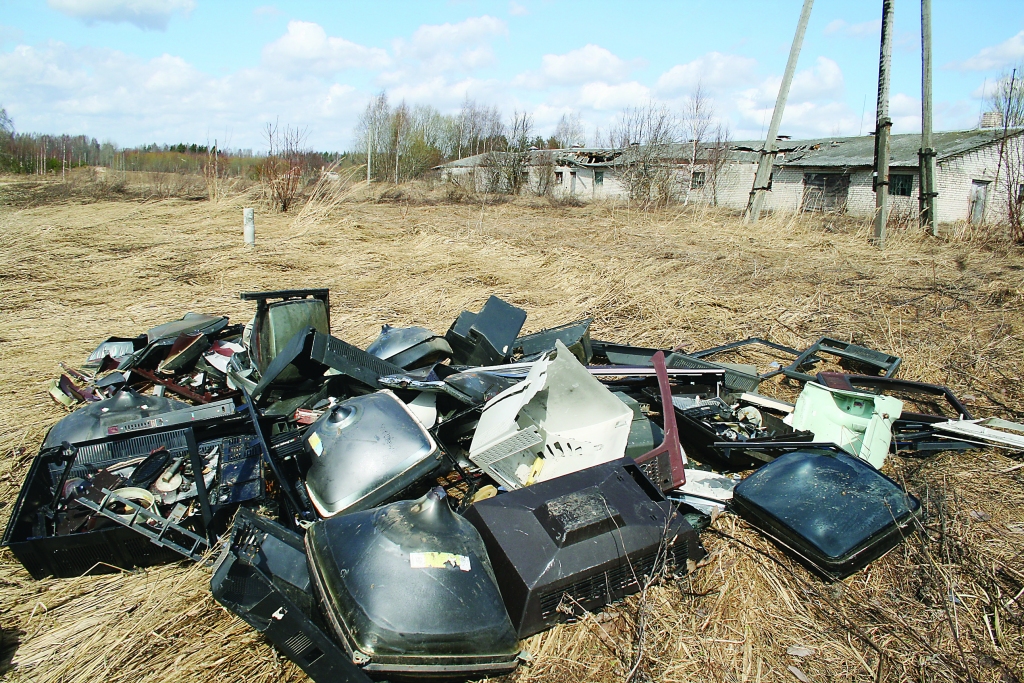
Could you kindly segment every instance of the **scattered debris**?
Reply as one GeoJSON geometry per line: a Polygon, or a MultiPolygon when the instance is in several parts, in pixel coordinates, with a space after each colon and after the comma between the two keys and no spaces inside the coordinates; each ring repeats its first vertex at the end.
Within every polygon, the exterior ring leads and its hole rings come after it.
{"type": "MultiPolygon", "coordinates": [[[[54,400],[74,411],[53,425],[31,465],[2,540],[34,578],[64,577],[203,557],[219,547],[211,585],[215,599],[257,629],[315,680],[365,681],[383,676],[478,677],[508,673],[529,656],[519,651],[519,640],[642,590],[659,577],[695,571],[706,555],[697,533],[729,511],[741,516],[826,580],[842,579],[880,557],[912,533],[923,510],[917,499],[879,471],[888,455],[995,446],[1024,451],[1023,426],[993,418],[977,421],[949,388],[896,379],[899,357],[826,337],[800,351],[758,337],[690,353],[591,340],[592,317],[520,336],[528,313],[493,295],[477,313],[463,311],[443,336],[423,327],[386,325],[365,351],[332,335],[328,289],[242,293],[257,308],[248,324],[232,324],[222,315],[190,313],[133,337],[107,337],[77,368],[61,363],[62,374],[46,386],[54,400]],[[762,380],[779,375],[804,386],[795,405],[756,393],[762,380]],[[789,358],[767,368],[718,360],[720,355],[754,346],[789,358]],[[828,356],[855,374],[827,371],[809,375],[828,356]]],[[[816,650],[793,644],[787,654],[807,658],[816,650]]],[[[788,667],[802,683],[810,680],[797,666],[788,667]]],[[[980,510],[969,513],[975,522],[991,519],[980,510]]]]}

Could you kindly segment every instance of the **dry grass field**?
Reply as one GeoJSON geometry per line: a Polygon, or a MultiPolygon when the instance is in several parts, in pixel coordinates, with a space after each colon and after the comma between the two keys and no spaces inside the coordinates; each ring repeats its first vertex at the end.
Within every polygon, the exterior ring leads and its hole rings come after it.
{"type": "MultiPolygon", "coordinates": [[[[757,335],[801,348],[825,333],[902,356],[902,377],[950,385],[978,415],[1024,420],[1024,253],[987,230],[954,225],[941,240],[896,233],[884,251],[868,246],[866,223],[817,217],[775,216],[749,227],[729,213],[678,207],[643,213],[618,203],[563,207],[535,197],[500,204],[471,196],[453,204],[441,188],[374,189],[300,216],[257,211],[257,247],[242,246],[241,215],[246,195],[225,193],[219,201],[147,197],[144,192],[66,192],[50,184],[0,177],[0,524],[5,525],[25,473],[47,429],[65,413],[46,395],[46,382],[60,373],[59,360],[76,365],[109,334],[130,336],[190,311],[225,313],[238,323],[252,314],[238,292],[314,286],[331,288],[333,333],[365,346],[384,323],[424,325],[442,333],[462,308],[476,309],[492,293],[528,310],[527,331],[593,315],[592,335],[605,340],[695,349],[757,335]]],[[[725,513],[702,535],[710,558],[686,579],[665,581],[595,616],[539,634],[524,643],[534,660],[510,677],[517,683],[549,681],[713,681],[725,683],[784,681],[985,681],[1015,683],[1024,680],[1024,472],[1006,453],[990,449],[926,458],[892,458],[885,469],[925,503],[924,531],[845,582],[826,584],[806,572],[739,519],[725,513]]],[[[305,676],[208,594],[209,570],[189,564],[75,579],[31,580],[8,550],[0,550],[0,676],[13,681],[94,682],[300,681],[305,676]]],[[[793,399],[796,388],[767,382],[762,391],[793,399]]],[[[746,356],[763,367],[770,359],[746,356]]]]}

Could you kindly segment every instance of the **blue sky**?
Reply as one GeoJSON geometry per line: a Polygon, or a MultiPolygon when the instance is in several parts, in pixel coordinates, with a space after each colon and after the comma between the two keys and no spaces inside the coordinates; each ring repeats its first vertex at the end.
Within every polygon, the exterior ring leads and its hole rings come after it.
{"type": "MultiPolygon", "coordinates": [[[[714,2],[492,0],[266,3],[213,0],[0,0],[0,101],[21,131],[80,133],[125,144],[219,141],[222,146],[261,149],[263,122],[275,120],[308,128],[310,144],[319,149],[348,149],[356,119],[372,95],[385,88],[390,98],[455,112],[466,97],[498,106],[508,115],[516,108],[533,112],[537,133],[550,134],[562,113],[579,112],[591,138],[608,129],[623,108],[652,100],[679,108],[698,81],[712,94],[718,118],[729,125],[733,140],[761,137],[769,119],[802,2],[721,0],[714,2]]],[[[873,126],[881,2],[817,0],[780,133],[800,137],[866,134],[873,126]]],[[[1024,61],[1024,1],[982,0],[970,3],[933,0],[935,124],[938,130],[975,127],[982,108],[982,95],[1007,69],[1024,61]]],[[[903,0],[896,5],[891,107],[895,132],[915,132],[920,128],[920,4],[903,0]]]]}

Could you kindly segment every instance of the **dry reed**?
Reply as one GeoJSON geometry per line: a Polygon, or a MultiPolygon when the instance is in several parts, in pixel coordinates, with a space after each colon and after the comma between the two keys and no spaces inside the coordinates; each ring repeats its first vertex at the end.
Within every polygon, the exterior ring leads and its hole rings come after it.
{"type": "MultiPolygon", "coordinates": [[[[442,332],[462,308],[477,308],[491,292],[528,309],[527,331],[591,315],[595,338],[694,349],[754,335],[800,347],[824,333],[901,355],[904,377],[950,385],[977,414],[1024,418],[1022,317],[1024,264],[1020,250],[975,229],[956,228],[942,241],[898,231],[883,252],[867,246],[868,225],[844,218],[774,216],[752,228],[726,212],[694,207],[637,212],[620,205],[552,206],[542,199],[444,204],[442,193],[411,187],[383,202],[384,187],[352,191],[298,216],[258,214],[256,249],[243,248],[240,196],[214,203],[177,200],[23,203],[0,183],[0,454],[0,522],[6,522],[21,482],[47,428],[64,413],[46,396],[45,383],[58,372],[57,361],[77,362],[109,334],[129,335],[190,311],[223,312],[240,321],[252,314],[237,292],[307,286],[331,287],[333,333],[356,344],[368,344],[383,322],[424,325],[442,332]]],[[[519,683],[559,680],[708,681],[1018,681],[1024,678],[1024,471],[1002,452],[989,450],[921,459],[893,458],[886,471],[903,480],[927,508],[923,531],[846,582],[825,585],[732,515],[721,515],[702,536],[711,557],[687,578],[664,580],[601,613],[530,638],[525,644],[535,661],[512,676],[519,683]]],[[[302,680],[302,673],[208,596],[208,569],[184,565],[70,580],[32,581],[7,550],[0,551],[0,667],[12,681],[302,680]]],[[[776,380],[763,390],[792,399],[796,388],[776,380]]],[[[737,358],[764,366],[772,359],[749,350],[737,358]]]]}

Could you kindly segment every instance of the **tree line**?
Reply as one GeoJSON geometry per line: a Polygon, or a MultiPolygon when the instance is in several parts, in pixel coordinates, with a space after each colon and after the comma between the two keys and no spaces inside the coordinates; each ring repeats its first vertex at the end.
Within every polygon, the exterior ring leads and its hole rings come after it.
{"type": "MultiPolygon", "coordinates": [[[[5,109],[0,105],[0,172],[37,175],[60,174],[79,167],[103,167],[119,171],[161,172],[248,178],[259,181],[268,158],[277,150],[271,149],[270,155],[254,154],[251,149],[231,150],[219,148],[216,142],[212,144],[181,143],[173,144],[147,144],[132,148],[122,148],[110,141],[101,142],[85,135],[58,135],[20,132],[15,130],[14,122],[5,109]]],[[[318,174],[321,169],[344,158],[346,154],[339,152],[320,152],[302,148],[293,152],[291,161],[298,166],[304,177],[318,174]]]]}

